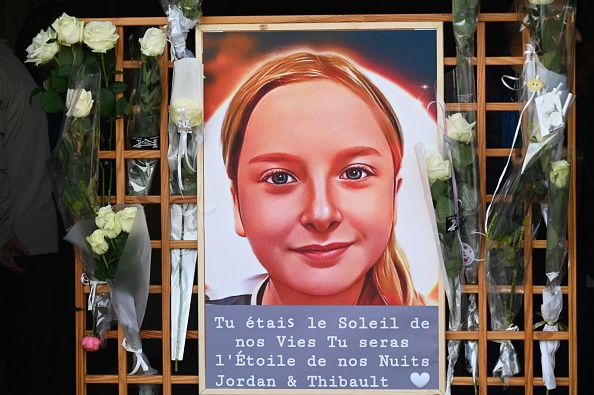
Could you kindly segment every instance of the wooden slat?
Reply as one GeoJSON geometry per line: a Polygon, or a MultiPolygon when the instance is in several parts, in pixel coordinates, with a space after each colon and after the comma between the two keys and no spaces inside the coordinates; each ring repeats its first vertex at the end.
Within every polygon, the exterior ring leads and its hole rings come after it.
{"type": "MultiPolygon", "coordinates": [[[[485,152],[486,148],[486,109],[485,105],[486,101],[486,72],[485,65],[486,27],[484,22],[479,22],[476,31],[477,53],[477,78],[476,83],[478,108],[477,117],[477,150],[479,158],[480,192],[480,196],[485,196],[486,190],[486,178],[482,175],[486,174],[485,152]]],[[[488,325],[487,316],[488,312],[487,307],[487,299],[486,284],[484,280],[484,265],[480,264],[478,272],[478,285],[479,289],[478,300],[478,313],[479,317],[478,328],[478,356],[477,360],[478,364],[478,386],[480,395],[486,395],[488,390],[485,379],[490,375],[487,372],[487,337],[488,325]]],[[[483,241],[481,248],[481,260],[484,256],[484,250],[485,246],[483,241]]]]}
{"type": "MultiPolygon", "coordinates": [[[[163,330],[162,349],[162,357],[163,375],[164,379],[162,387],[163,395],[171,395],[171,341],[170,318],[171,311],[170,302],[171,287],[170,282],[171,269],[170,264],[170,249],[172,248],[170,244],[170,204],[161,204],[161,237],[162,241],[161,250],[161,279],[162,295],[161,299],[162,309],[162,326],[163,330]]],[[[169,100],[168,102],[170,84],[169,77],[169,62],[166,55],[161,57],[160,68],[162,87],[162,98],[160,110],[161,116],[160,134],[161,148],[160,168],[161,180],[160,190],[162,199],[162,202],[169,202],[169,197],[170,186],[169,179],[169,170],[167,154],[168,140],[168,118],[169,100]]],[[[169,52],[168,44],[165,49],[165,55],[169,52]]]]}

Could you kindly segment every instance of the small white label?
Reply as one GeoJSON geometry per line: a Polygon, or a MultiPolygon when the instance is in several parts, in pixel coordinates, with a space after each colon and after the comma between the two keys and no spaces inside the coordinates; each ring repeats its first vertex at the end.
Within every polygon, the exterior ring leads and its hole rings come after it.
{"type": "Polygon", "coordinates": [[[542,138],[546,137],[550,133],[565,126],[562,113],[562,108],[560,100],[560,95],[557,93],[549,92],[540,96],[535,99],[540,129],[540,133],[542,138]]]}
{"type": "Polygon", "coordinates": [[[178,132],[191,132],[192,130],[191,124],[190,120],[186,119],[179,119],[177,122],[177,126],[178,132]]]}
{"type": "Polygon", "coordinates": [[[462,243],[463,263],[464,266],[467,266],[471,264],[475,259],[475,253],[473,249],[468,244],[464,243],[462,243]]]}

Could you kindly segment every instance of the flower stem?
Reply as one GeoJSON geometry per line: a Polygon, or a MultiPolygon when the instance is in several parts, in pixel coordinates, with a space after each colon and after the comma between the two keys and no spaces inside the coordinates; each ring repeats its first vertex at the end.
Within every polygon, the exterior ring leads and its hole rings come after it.
{"type": "Polygon", "coordinates": [[[508,309],[507,326],[511,325],[513,320],[514,302],[515,292],[517,284],[517,270],[513,268],[512,273],[512,280],[510,297],[508,309]]]}
{"type": "Polygon", "coordinates": [[[105,66],[104,55],[102,52],[100,55],[101,63],[103,74],[105,85],[106,88],[108,88],[109,84],[105,66]]]}
{"type": "Polygon", "coordinates": [[[101,182],[101,190],[102,188],[101,195],[101,205],[104,206],[106,205],[105,194],[105,181],[104,183],[105,177],[105,169],[102,161],[99,161],[99,163],[102,175],[103,182],[101,182]]]}
{"type": "Polygon", "coordinates": [[[106,258],[105,259],[105,255],[101,255],[102,259],[106,266],[106,268],[109,268],[109,264],[106,258]]]}

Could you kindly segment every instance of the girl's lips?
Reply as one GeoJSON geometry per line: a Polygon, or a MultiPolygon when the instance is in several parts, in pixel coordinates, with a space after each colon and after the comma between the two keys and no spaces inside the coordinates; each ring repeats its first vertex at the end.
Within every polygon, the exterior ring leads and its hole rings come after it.
{"type": "Polygon", "coordinates": [[[336,258],[340,256],[349,249],[348,248],[353,244],[352,243],[333,243],[326,245],[307,245],[292,249],[293,251],[302,255],[312,260],[321,261],[331,260],[336,258]]]}

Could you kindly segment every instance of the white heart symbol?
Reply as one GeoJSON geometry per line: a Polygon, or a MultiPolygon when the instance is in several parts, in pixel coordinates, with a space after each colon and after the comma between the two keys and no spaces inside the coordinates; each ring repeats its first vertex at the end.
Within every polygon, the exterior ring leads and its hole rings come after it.
{"type": "Polygon", "coordinates": [[[415,372],[410,375],[410,379],[413,384],[418,388],[420,389],[424,387],[429,381],[430,380],[430,376],[427,372],[423,372],[422,374],[415,372]]]}

